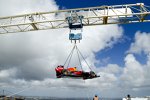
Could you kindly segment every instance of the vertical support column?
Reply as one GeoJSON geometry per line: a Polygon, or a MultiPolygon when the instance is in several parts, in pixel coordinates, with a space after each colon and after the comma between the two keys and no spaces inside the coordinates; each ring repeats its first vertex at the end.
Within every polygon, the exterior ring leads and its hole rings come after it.
{"type": "Polygon", "coordinates": [[[105,8],[108,10],[104,10],[104,12],[106,16],[104,17],[103,18],[103,24],[107,24],[108,22],[109,9],[109,6],[105,8]]]}
{"type": "MultiPolygon", "coordinates": [[[[143,14],[141,14],[140,17],[140,22],[143,22],[144,21],[143,14]]],[[[141,2],[140,5],[140,12],[143,13],[143,8],[141,2]]]]}
{"type": "MultiPolygon", "coordinates": [[[[38,29],[35,23],[31,23],[31,27],[32,26],[34,30],[38,30],[38,29]]],[[[32,15],[30,17],[29,15],[29,20],[32,22],[34,22],[34,19],[32,15]]]]}

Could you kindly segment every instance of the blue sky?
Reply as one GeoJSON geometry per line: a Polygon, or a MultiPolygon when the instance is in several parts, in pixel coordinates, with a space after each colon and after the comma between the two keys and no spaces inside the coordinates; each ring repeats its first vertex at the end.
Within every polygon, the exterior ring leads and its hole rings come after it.
{"type": "Polygon", "coordinates": [[[60,7],[60,9],[63,8],[71,9],[72,8],[88,7],[96,6],[107,5],[116,5],[125,4],[140,3],[142,2],[149,5],[150,4],[149,0],[55,0],[56,2],[60,7]]]}
{"type": "MultiPolygon", "coordinates": [[[[96,58],[98,59],[102,59],[109,58],[107,63],[111,63],[114,64],[116,63],[121,66],[124,66],[124,56],[126,55],[126,51],[130,48],[130,44],[134,41],[134,36],[137,31],[144,32],[150,32],[149,28],[150,24],[150,23],[134,23],[132,24],[123,24],[119,25],[122,26],[124,31],[124,36],[122,37],[123,41],[116,44],[111,48],[108,48],[96,53],[96,58]]],[[[144,3],[146,5],[150,5],[150,1],[148,0],[56,0],[56,2],[59,6],[59,9],[70,9],[74,8],[89,7],[97,6],[108,5],[116,5],[127,4],[144,3]]],[[[139,54],[141,55],[135,55],[139,61],[140,63],[145,64],[146,59],[144,54],[139,54]]],[[[105,63],[101,63],[101,65],[105,65],[105,63]]]]}

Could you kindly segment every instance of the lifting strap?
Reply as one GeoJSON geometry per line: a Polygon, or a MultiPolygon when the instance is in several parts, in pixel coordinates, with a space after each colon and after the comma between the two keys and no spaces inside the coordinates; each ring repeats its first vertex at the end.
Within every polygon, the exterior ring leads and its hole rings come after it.
{"type": "Polygon", "coordinates": [[[77,47],[76,45],[76,49],[78,57],[79,63],[81,67],[82,71],[83,71],[83,70],[80,57],[79,54],[79,52],[77,47]]]}
{"type": "Polygon", "coordinates": [[[73,54],[75,48],[75,44],[71,51],[65,62],[63,66],[65,66],[68,60],[68,63],[67,68],[68,68],[73,54]]]}
{"type": "Polygon", "coordinates": [[[87,66],[88,66],[91,71],[92,71],[92,69],[89,65],[84,57],[78,48],[77,49],[78,51],[85,62],[87,66]]]}
{"type": "Polygon", "coordinates": [[[75,44],[71,51],[64,64],[64,66],[67,64],[67,68],[68,68],[72,58],[72,56],[74,52],[74,50],[76,50],[79,62],[81,69],[83,70],[82,64],[81,61],[81,56],[82,58],[85,62],[87,66],[88,66],[91,71],[92,71],[92,69],[89,65],[84,57],[78,48],[76,44],[75,44]],[[68,65],[67,63],[68,62],[68,65]]]}

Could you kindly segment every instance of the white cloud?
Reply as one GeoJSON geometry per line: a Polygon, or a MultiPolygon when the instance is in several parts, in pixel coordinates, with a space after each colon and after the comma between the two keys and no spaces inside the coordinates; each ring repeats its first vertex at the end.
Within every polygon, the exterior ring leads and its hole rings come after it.
{"type": "Polygon", "coordinates": [[[131,45],[129,50],[127,51],[130,53],[134,53],[132,54],[131,54],[127,55],[125,62],[126,62],[126,66],[129,66],[125,68],[124,73],[126,72],[127,73],[126,77],[127,75],[128,80],[134,84],[135,84],[139,87],[141,87],[149,89],[150,78],[148,77],[150,77],[149,72],[150,74],[150,61],[149,57],[150,51],[150,47],[149,43],[150,39],[150,33],[144,33],[146,32],[140,33],[142,32],[136,32],[135,36],[135,40],[131,45]],[[140,64],[140,62],[136,60],[135,56],[133,54],[141,54],[142,52],[147,56],[147,60],[145,64],[140,64]]]}
{"type": "Polygon", "coordinates": [[[149,35],[150,37],[149,33],[146,33],[142,32],[144,33],[137,32],[135,35],[135,40],[131,45],[129,51],[128,49],[129,54],[127,54],[127,55],[124,60],[125,60],[125,67],[123,68],[123,72],[121,76],[120,75],[121,87],[122,87],[127,90],[131,92],[132,94],[137,95],[139,96],[143,94],[144,95],[150,95],[149,93],[150,89],[150,77],[149,79],[150,75],[150,67],[149,60],[150,62],[149,55],[150,51],[149,50],[149,46],[147,42],[149,42],[150,40],[149,35]],[[147,60],[145,64],[141,64],[140,61],[138,61],[134,55],[141,54],[139,53],[144,52],[147,56],[147,60]]]}
{"type": "Polygon", "coordinates": [[[128,54],[125,59],[125,67],[123,71],[123,73],[121,77],[121,81],[122,79],[125,83],[124,82],[125,86],[127,84],[128,86],[132,85],[130,86],[134,85],[132,86],[137,86],[141,85],[144,81],[144,68],[143,70],[142,66],[135,58],[132,54],[128,54]]]}
{"type": "Polygon", "coordinates": [[[135,53],[139,53],[144,52],[146,54],[150,52],[150,47],[149,43],[150,39],[150,34],[148,33],[142,32],[144,33],[138,32],[136,32],[135,37],[135,42],[131,44],[131,46],[128,52],[135,53]]]}
{"type": "Polygon", "coordinates": [[[23,14],[37,12],[42,12],[53,11],[58,9],[58,7],[55,2],[54,0],[1,0],[0,7],[1,11],[0,16],[7,16],[14,15],[23,14]]]}
{"type": "Polygon", "coordinates": [[[1,70],[0,73],[0,78],[1,80],[5,79],[6,80],[11,77],[14,77],[16,75],[17,69],[15,68],[11,68],[6,70],[1,70]]]}

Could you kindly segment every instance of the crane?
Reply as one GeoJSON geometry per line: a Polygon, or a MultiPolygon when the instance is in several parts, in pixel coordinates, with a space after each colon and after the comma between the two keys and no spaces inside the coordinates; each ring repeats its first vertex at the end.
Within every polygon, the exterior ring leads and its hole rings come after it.
{"type": "Polygon", "coordinates": [[[150,7],[145,5],[143,4],[145,3],[138,3],[134,4],[130,4],[118,5],[108,6],[106,5],[95,7],[80,8],[74,9],[60,10],[48,12],[38,12],[20,15],[1,17],[0,18],[0,34],[11,33],[22,32],[33,31],[42,30],[53,29],[64,28],[68,28],[73,29],[71,28],[79,29],[77,28],[82,29],[83,26],[103,25],[114,24],[124,24],[129,23],[146,22],[150,22],[150,7]]]}
{"type": "Polygon", "coordinates": [[[85,79],[91,79],[99,77],[97,74],[95,74],[93,70],[92,70],[79,50],[76,45],[76,40],[81,40],[83,36],[79,33],[80,34],[75,34],[70,31],[75,30],[81,30],[81,34],[83,26],[103,25],[116,24],[136,23],[141,22],[150,22],[150,7],[145,5],[143,4],[145,3],[137,3],[135,4],[131,4],[117,5],[109,6],[105,5],[96,7],[78,8],[74,9],[60,10],[48,12],[38,12],[26,14],[10,16],[2,17],[0,17],[0,34],[12,33],[23,32],[31,31],[44,30],[50,29],[69,28],[70,30],[69,39],[71,40],[75,40],[75,44],[73,48],[66,61],[68,61],[68,65],[66,69],[65,70],[64,66],[59,66],[55,69],[57,78],[66,77],[79,77],[85,79]],[[74,49],[77,51],[77,55],[79,60],[79,64],[80,64],[82,70],[80,71],[72,71],[68,70],[69,65],[74,49]],[[82,64],[81,63],[80,58],[81,56],[89,68],[91,72],[84,72],[82,68],[82,64]]]}

